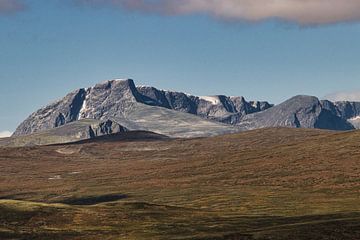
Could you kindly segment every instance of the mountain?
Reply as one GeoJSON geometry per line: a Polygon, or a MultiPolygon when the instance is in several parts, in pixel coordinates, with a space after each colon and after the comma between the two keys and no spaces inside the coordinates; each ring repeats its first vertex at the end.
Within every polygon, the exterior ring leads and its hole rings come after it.
{"type": "Polygon", "coordinates": [[[218,135],[260,128],[273,127],[314,128],[334,130],[350,130],[360,127],[360,102],[332,102],[311,96],[298,95],[276,106],[267,102],[255,101],[247,101],[242,97],[230,97],[222,95],[210,96],[195,96],[180,92],[161,90],[147,86],[136,86],[132,79],[125,80],[112,80],[97,84],[93,87],[79,89],[70,93],[63,98],[48,105],[31,114],[16,130],[13,136],[17,137],[40,132],[66,125],[84,119],[90,119],[102,121],[112,121],[130,131],[140,130],[153,132],[171,137],[202,137],[218,135]]]}
{"type": "Polygon", "coordinates": [[[96,119],[101,120],[112,119],[130,130],[145,130],[175,137],[196,137],[216,135],[226,133],[237,132],[239,129],[224,123],[220,123],[235,113],[242,116],[251,113],[263,110],[273,106],[266,102],[246,102],[243,97],[229,97],[223,96],[203,97],[199,97],[177,92],[165,91],[150,87],[136,87],[133,80],[128,79],[126,80],[114,80],[108,81],[98,84],[93,87],[84,89],[79,89],[68,94],[64,98],[46,106],[31,114],[15,131],[14,136],[20,136],[58,127],[68,123],[83,119],[96,119]]]}
{"type": "Polygon", "coordinates": [[[242,118],[237,125],[246,130],[269,127],[282,127],[305,128],[314,128],[334,130],[350,130],[355,128],[346,118],[346,112],[351,116],[353,115],[343,110],[346,108],[336,107],[337,106],[343,106],[343,104],[338,103],[338,105],[333,104],[328,101],[321,102],[317,97],[300,95],[292,98],[274,107],[258,113],[248,115],[242,118]],[[335,108],[331,110],[330,105],[335,108]]]}

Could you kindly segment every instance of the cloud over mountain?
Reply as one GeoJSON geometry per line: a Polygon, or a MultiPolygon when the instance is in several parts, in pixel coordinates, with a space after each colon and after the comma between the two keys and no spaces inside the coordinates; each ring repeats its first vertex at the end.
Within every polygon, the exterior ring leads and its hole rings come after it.
{"type": "Polygon", "coordinates": [[[360,90],[354,90],[356,91],[351,91],[337,92],[326,95],[324,98],[325,99],[332,101],[353,101],[360,102],[360,90]]]}
{"type": "Polygon", "coordinates": [[[0,134],[0,138],[10,137],[12,134],[12,132],[8,131],[1,131],[0,134]]]}
{"type": "Polygon", "coordinates": [[[223,19],[255,22],[270,19],[279,19],[294,22],[303,25],[309,25],[330,24],[347,21],[355,21],[360,20],[360,0],[74,0],[82,4],[102,4],[121,7],[129,10],[154,13],[169,15],[181,15],[203,13],[210,15],[219,19],[223,19]]]}
{"type": "Polygon", "coordinates": [[[0,0],[0,14],[8,14],[20,11],[24,9],[25,8],[25,4],[21,1],[17,0],[0,0]]]}

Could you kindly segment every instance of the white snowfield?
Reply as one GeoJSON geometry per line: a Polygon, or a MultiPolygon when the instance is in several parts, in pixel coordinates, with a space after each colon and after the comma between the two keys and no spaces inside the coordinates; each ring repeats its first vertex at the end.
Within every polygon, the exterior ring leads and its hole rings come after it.
{"type": "MultiPolygon", "coordinates": [[[[86,94],[85,98],[82,104],[82,106],[79,112],[78,116],[78,120],[85,119],[86,117],[87,112],[91,110],[90,109],[87,105],[88,97],[89,99],[89,94],[86,94]]],[[[85,92],[87,93],[89,89],[90,88],[85,88],[85,92]]]]}
{"type": "Polygon", "coordinates": [[[255,109],[257,107],[258,103],[258,101],[254,101],[253,103],[252,101],[252,105],[255,109]]]}
{"type": "Polygon", "coordinates": [[[210,102],[214,105],[216,105],[220,103],[220,100],[218,96],[199,96],[199,99],[201,99],[205,101],[210,102]]]}
{"type": "Polygon", "coordinates": [[[88,109],[86,103],[87,103],[86,98],[83,102],[82,106],[79,113],[78,120],[80,120],[85,117],[85,114],[88,109]]]}

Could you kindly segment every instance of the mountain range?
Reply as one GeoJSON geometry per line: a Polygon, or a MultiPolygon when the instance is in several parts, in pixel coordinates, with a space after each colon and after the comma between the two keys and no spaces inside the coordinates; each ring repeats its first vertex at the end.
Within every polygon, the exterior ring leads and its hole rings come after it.
{"type": "MultiPolygon", "coordinates": [[[[58,134],[60,130],[51,130],[60,128],[63,135],[77,136],[76,139],[81,140],[125,131],[145,130],[176,138],[191,137],[203,137],[269,127],[315,128],[333,130],[352,130],[360,127],[360,102],[332,102],[325,100],[320,100],[316,97],[302,95],[296,96],[278,105],[274,105],[264,101],[246,101],[244,97],[219,95],[213,96],[196,96],[180,92],[162,90],[147,86],[136,86],[132,79],[116,79],[97,84],[92,87],[78,89],[68,94],[63,98],[47,105],[33,113],[18,126],[12,137],[18,139],[24,136],[38,136],[43,132],[58,134]],[[78,121],[83,128],[73,130],[78,121]],[[87,124],[84,128],[84,120],[87,124]]],[[[60,142],[68,141],[75,139],[71,137],[60,142]]],[[[35,142],[29,141],[30,145],[35,142]]]]}

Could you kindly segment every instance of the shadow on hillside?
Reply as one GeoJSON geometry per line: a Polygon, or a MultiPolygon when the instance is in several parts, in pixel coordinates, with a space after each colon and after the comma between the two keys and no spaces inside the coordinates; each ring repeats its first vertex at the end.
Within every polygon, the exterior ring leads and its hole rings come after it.
{"type": "Polygon", "coordinates": [[[93,205],[101,203],[111,202],[116,201],[127,198],[129,196],[122,194],[109,194],[107,195],[96,196],[92,196],[77,198],[72,198],[59,202],[62,203],[72,205],[93,205]]]}

